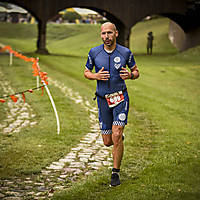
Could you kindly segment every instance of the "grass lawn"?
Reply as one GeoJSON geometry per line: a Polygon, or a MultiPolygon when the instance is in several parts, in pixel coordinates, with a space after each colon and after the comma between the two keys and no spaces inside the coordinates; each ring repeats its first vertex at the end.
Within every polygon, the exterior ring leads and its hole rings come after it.
{"type": "MultiPolygon", "coordinates": [[[[200,81],[199,75],[200,69],[200,45],[185,52],[180,53],[172,46],[167,37],[168,25],[168,19],[161,18],[139,23],[132,30],[130,47],[134,54],[141,75],[138,80],[127,82],[130,99],[130,110],[128,124],[125,130],[125,152],[122,164],[121,177],[122,185],[116,188],[109,188],[110,170],[104,167],[92,176],[82,177],[80,181],[75,182],[66,190],[54,195],[53,199],[103,199],[166,200],[200,200],[200,141],[199,137],[200,123],[200,91],[199,87],[200,81]],[[146,56],[146,39],[148,31],[154,31],[154,47],[152,56],[146,56]]],[[[8,136],[0,133],[0,177],[23,176],[27,174],[38,173],[48,164],[60,158],[68,152],[72,146],[76,145],[82,136],[89,131],[88,114],[84,112],[82,107],[75,105],[68,99],[63,97],[62,93],[54,86],[49,85],[57,106],[61,121],[61,134],[56,136],[56,122],[47,95],[41,96],[41,92],[36,92],[27,96],[27,101],[33,108],[36,114],[37,125],[32,128],[25,128],[19,133],[8,136]],[[38,148],[39,143],[43,147],[38,148]]],[[[83,75],[84,67],[89,49],[101,43],[99,36],[99,26],[89,25],[48,25],[47,47],[51,55],[38,55],[34,54],[37,33],[36,25],[22,24],[8,24],[0,23],[0,43],[12,46],[14,50],[19,50],[30,56],[40,57],[40,65],[43,71],[48,72],[48,76],[56,80],[62,81],[65,85],[80,93],[84,98],[89,100],[92,105],[97,106],[92,100],[95,89],[96,83],[85,79],[83,75]]],[[[15,58],[13,67],[8,67],[8,55],[0,55],[0,69],[5,75],[5,79],[10,81],[13,87],[17,91],[35,86],[35,81],[31,74],[31,66],[15,58]]],[[[0,121],[6,116],[5,106],[0,103],[0,121]]]]}

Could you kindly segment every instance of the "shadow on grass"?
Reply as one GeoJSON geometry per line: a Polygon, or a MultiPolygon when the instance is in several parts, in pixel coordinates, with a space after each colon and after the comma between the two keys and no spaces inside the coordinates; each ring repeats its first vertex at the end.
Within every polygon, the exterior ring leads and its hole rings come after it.
{"type": "MultiPolygon", "coordinates": [[[[62,57],[67,58],[84,58],[88,56],[77,55],[71,54],[65,54],[53,53],[49,52],[49,54],[39,54],[34,51],[32,52],[20,52],[27,56],[31,57],[48,56],[62,57]]],[[[176,52],[172,53],[160,52],[160,53],[158,52],[154,53],[150,55],[151,54],[147,54],[143,52],[138,53],[136,52],[135,51],[134,56],[140,57],[139,56],[143,57],[144,56],[151,58],[152,57],[156,57],[169,56],[173,56],[177,54],[176,52]]],[[[0,55],[5,55],[10,53],[4,52],[0,52],[0,55]]]]}
{"type": "Polygon", "coordinates": [[[173,53],[159,52],[161,53],[158,52],[157,54],[157,52],[150,55],[151,54],[143,53],[136,53],[138,52],[134,53],[134,56],[143,56],[150,57],[154,57],[159,56],[157,57],[164,56],[173,56],[177,54],[176,52],[174,53],[173,53]]]}
{"type": "Polygon", "coordinates": [[[200,192],[195,193],[194,191],[194,193],[190,192],[185,192],[181,193],[181,191],[179,192],[173,193],[169,196],[169,200],[171,197],[171,199],[175,199],[175,198],[179,199],[178,198],[182,200],[195,200],[200,199],[200,192]]]}
{"type": "Polygon", "coordinates": [[[53,53],[49,52],[49,54],[40,54],[33,52],[24,52],[25,55],[31,57],[47,56],[50,56],[55,57],[53,56],[57,57],[72,58],[82,58],[87,56],[74,55],[70,54],[72,55],[68,54],[63,54],[53,53]]]}

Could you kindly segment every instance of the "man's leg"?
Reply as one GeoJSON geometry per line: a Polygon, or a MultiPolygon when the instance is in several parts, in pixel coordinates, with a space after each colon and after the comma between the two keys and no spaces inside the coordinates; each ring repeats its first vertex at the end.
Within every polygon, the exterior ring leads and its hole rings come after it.
{"type": "Polygon", "coordinates": [[[128,114],[129,108],[129,99],[127,91],[125,92],[124,93],[124,101],[118,105],[113,109],[113,115],[112,132],[113,150],[112,148],[113,158],[113,166],[111,178],[111,186],[115,186],[120,185],[120,180],[119,176],[120,168],[124,150],[123,137],[124,128],[127,123],[128,114]]]}
{"type": "Polygon", "coordinates": [[[113,148],[112,152],[113,156],[113,167],[116,169],[120,169],[121,161],[123,156],[124,148],[123,141],[122,137],[124,128],[123,126],[113,125],[112,128],[112,134],[113,148]]]}
{"type": "Polygon", "coordinates": [[[112,135],[113,147],[112,151],[113,157],[113,166],[111,178],[111,186],[117,186],[121,184],[119,176],[121,162],[123,155],[124,148],[123,143],[123,138],[122,136],[124,128],[123,126],[115,125],[113,125],[112,128],[112,135]]]}

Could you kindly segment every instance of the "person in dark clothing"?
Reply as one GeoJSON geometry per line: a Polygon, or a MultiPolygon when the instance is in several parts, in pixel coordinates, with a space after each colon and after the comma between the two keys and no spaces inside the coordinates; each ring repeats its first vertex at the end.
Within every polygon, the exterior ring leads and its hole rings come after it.
{"type": "Polygon", "coordinates": [[[153,32],[148,32],[147,43],[147,54],[151,54],[150,55],[152,54],[153,45],[154,35],[153,37],[153,32]]]}

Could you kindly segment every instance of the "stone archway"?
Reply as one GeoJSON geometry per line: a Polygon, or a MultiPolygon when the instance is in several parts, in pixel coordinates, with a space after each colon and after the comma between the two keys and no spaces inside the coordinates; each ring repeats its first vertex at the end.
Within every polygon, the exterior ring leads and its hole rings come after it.
{"type": "MultiPolygon", "coordinates": [[[[119,43],[126,46],[129,46],[129,37],[131,28],[138,22],[144,18],[148,15],[157,14],[163,15],[177,22],[180,26],[192,39],[193,34],[197,35],[194,29],[198,29],[200,26],[199,20],[195,22],[196,16],[199,16],[200,10],[197,4],[195,15],[193,14],[193,10],[190,9],[192,3],[196,6],[195,1],[185,0],[124,0],[122,3],[121,0],[79,0],[59,0],[61,1],[45,0],[0,0],[0,2],[6,2],[15,4],[20,6],[31,12],[36,18],[38,22],[38,28],[37,51],[39,53],[48,53],[46,46],[46,27],[47,21],[53,17],[61,10],[66,8],[75,7],[89,8],[100,13],[106,13],[106,17],[112,22],[115,23],[120,33],[118,40],[119,43]],[[191,20],[192,22],[192,27],[191,24],[191,20]]],[[[195,39],[192,43],[188,40],[186,48],[196,45],[200,43],[200,41],[195,39]]]]}

